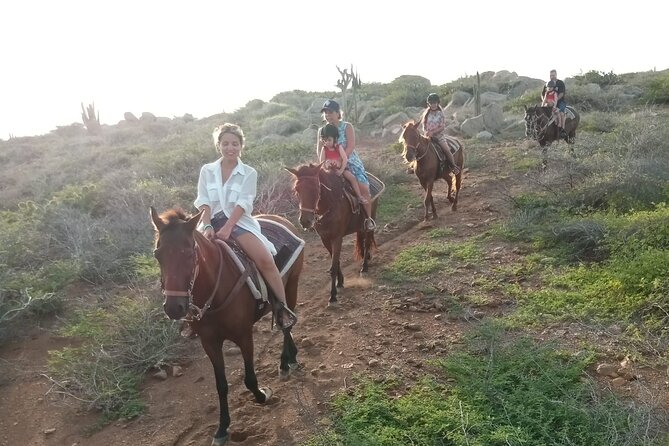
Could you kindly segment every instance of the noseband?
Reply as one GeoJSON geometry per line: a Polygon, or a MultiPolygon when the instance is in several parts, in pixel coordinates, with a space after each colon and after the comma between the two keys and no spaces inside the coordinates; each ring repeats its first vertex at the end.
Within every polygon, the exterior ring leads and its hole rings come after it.
{"type": "Polygon", "coordinates": [[[217,247],[219,255],[219,267],[216,282],[211,294],[202,308],[198,307],[194,302],[192,292],[195,281],[199,275],[200,250],[199,246],[195,240],[194,245],[195,260],[188,288],[184,291],[169,290],[164,288],[164,280],[161,273],[161,292],[166,299],[168,296],[175,297],[188,297],[188,305],[189,311],[187,315],[182,319],[190,322],[194,320],[198,321],[202,319],[211,306],[216,295],[220,282],[221,275],[223,267],[223,255],[221,249],[217,247]]]}
{"type": "MultiPolygon", "coordinates": [[[[422,143],[421,137],[415,129],[416,136],[419,142],[416,146],[408,144],[404,138],[403,139],[406,149],[413,149],[415,153],[415,157],[414,161],[416,161],[416,162],[420,160],[426,156],[428,152],[427,148],[426,148],[421,155],[418,148],[422,146],[421,141],[422,143]]],[[[428,146],[433,143],[432,142],[428,140],[428,146]]]]}
{"type": "Polygon", "coordinates": [[[322,219],[322,215],[318,214],[318,205],[320,201],[321,195],[321,187],[331,192],[331,189],[325,185],[321,183],[318,174],[311,176],[303,176],[299,177],[297,181],[295,186],[295,190],[297,190],[298,183],[303,180],[307,180],[314,183],[318,190],[318,195],[314,204],[314,208],[307,208],[302,206],[301,199],[299,205],[299,210],[302,212],[309,212],[315,215],[322,219]]]}

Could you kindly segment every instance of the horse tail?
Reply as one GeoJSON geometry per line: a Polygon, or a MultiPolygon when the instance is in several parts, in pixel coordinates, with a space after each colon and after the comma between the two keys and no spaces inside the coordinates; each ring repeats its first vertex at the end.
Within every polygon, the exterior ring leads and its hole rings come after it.
{"type": "Polygon", "coordinates": [[[356,233],[356,239],[354,249],[354,260],[364,260],[365,250],[365,243],[367,239],[369,245],[367,246],[368,254],[374,249],[376,249],[376,243],[374,235],[374,232],[366,232],[360,231],[356,233]]]}

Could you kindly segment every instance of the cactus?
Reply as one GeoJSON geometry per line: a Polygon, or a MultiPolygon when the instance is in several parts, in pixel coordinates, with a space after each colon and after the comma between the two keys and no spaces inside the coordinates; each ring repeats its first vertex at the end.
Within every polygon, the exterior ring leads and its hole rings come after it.
{"type": "Polygon", "coordinates": [[[341,78],[337,82],[336,86],[342,91],[342,107],[344,110],[346,116],[351,115],[352,117],[352,122],[357,125],[358,116],[357,103],[357,94],[361,84],[358,73],[354,71],[353,65],[351,63],[350,72],[346,68],[342,70],[338,66],[336,67],[340,74],[341,78]],[[347,92],[349,84],[351,84],[353,92],[353,103],[352,108],[348,105],[347,98],[347,92]]]}
{"type": "Polygon", "coordinates": [[[82,101],[81,105],[82,113],[82,120],[89,134],[94,135],[99,135],[101,132],[101,127],[99,117],[99,110],[96,116],[94,104],[89,104],[85,109],[82,101]]]}

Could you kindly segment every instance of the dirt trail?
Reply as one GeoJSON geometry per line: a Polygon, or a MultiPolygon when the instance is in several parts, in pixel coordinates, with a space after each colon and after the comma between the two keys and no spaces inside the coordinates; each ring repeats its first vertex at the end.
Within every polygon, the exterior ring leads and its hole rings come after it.
{"type": "MultiPolygon", "coordinates": [[[[303,369],[286,382],[279,381],[277,371],[281,342],[280,333],[270,331],[267,317],[256,325],[255,354],[259,383],[273,388],[275,395],[269,405],[257,405],[244,386],[241,356],[232,344],[225,344],[231,415],[231,445],[294,445],[325,428],[326,404],[332,395],[350,385],[355,374],[361,372],[377,375],[399,374],[409,383],[425,374],[426,360],[445,353],[460,343],[461,336],[469,327],[468,319],[475,320],[500,311],[506,303],[491,296],[485,311],[452,319],[439,306],[416,290],[400,295],[375,280],[383,267],[399,252],[425,236],[426,228],[449,227],[454,234],[446,239],[447,243],[460,243],[486,230],[509,210],[503,194],[516,185],[511,177],[501,174],[499,164],[485,161],[499,158],[495,146],[483,153],[485,168],[465,173],[458,212],[452,213],[445,198],[443,182],[437,187],[435,196],[440,218],[426,225],[421,222],[423,193],[416,181],[411,183],[417,197],[409,219],[394,229],[381,231],[378,236],[378,250],[366,277],[358,277],[358,263],[352,261],[352,237],[346,238],[343,259],[345,282],[338,308],[328,308],[329,281],[327,253],[314,233],[304,234],[307,241],[305,270],[302,276],[298,308],[300,320],[294,331],[303,369]]],[[[50,385],[40,373],[45,367],[47,350],[59,348],[65,342],[45,332],[37,331],[34,337],[6,348],[0,355],[14,374],[10,383],[0,386],[0,445],[91,445],[172,445],[176,446],[209,445],[218,422],[218,404],[211,365],[197,341],[192,342],[199,357],[184,368],[184,375],[163,381],[147,378],[143,394],[148,411],[136,420],[116,422],[89,436],[82,431],[96,422],[96,414],[82,414],[71,406],[55,402],[53,397],[44,397],[50,385]]],[[[485,274],[483,265],[464,265],[458,273],[433,284],[448,295],[460,296],[470,287],[476,275],[485,274]]],[[[510,246],[495,246],[489,259],[495,265],[513,260],[516,256],[510,246]]]]}

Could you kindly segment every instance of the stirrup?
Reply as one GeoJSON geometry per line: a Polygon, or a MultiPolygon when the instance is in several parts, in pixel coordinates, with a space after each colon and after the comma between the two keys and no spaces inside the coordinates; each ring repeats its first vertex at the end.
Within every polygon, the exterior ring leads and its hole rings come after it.
{"type": "Polygon", "coordinates": [[[280,328],[285,329],[291,328],[293,326],[297,323],[297,315],[286,305],[282,302],[278,301],[277,303],[276,316],[275,316],[277,324],[280,328]],[[288,317],[289,321],[285,321],[287,312],[288,317]],[[283,311],[284,313],[280,315],[283,311]]]}
{"type": "Polygon", "coordinates": [[[377,226],[374,220],[370,217],[369,217],[364,220],[365,229],[368,231],[372,231],[376,230],[377,226]]]}

